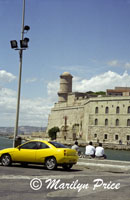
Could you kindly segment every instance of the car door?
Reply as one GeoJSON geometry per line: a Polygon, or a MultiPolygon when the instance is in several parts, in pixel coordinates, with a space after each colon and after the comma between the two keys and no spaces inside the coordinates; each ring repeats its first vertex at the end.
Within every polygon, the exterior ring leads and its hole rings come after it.
{"type": "Polygon", "coordinates": [[[36,161],[36,156],[37,146],[37,142],[33,141],[31,142],[29,142],[20,146],[20,148],[18,148],[18,149],[14,154],[13,156],[15,161],[28,162],[32,163],[36,161]]]}
{"type": "Polygon", "coordinates": [[[46,144],[43,142],[37,142],[37,146],[38,148],[36,154],[36,162],[39,163],[44,163],[46,157],[53,155],[52,149],[46,144]]]}

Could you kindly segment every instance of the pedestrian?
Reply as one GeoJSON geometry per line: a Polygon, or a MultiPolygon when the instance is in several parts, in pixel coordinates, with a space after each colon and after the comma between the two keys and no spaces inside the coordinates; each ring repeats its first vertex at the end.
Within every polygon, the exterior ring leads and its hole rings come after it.
{"type": "Polygon", "coordinates": [[[71,149],[75,149],[78,153],[79,149],[78,142],[76,140],[75,143],[71,148],[71,149]]]}
{"type": "Polygon", "coordinates": [[[106,155],[104,153],[104,148],[102,146],[102,142],[101,144],[100,142],[98,147],[96,147],[96,150],[95,154],[96,158],[102,158],[106,159],[106,155]]]}
{"type": "Polygon", "coordinates": [[[90,140],[89,145],[86,146],[85,151],[85,155],[88,156],[89,156],[93,158],[95,157],[95,147],[94,147],[92,142],[90,140]]]}

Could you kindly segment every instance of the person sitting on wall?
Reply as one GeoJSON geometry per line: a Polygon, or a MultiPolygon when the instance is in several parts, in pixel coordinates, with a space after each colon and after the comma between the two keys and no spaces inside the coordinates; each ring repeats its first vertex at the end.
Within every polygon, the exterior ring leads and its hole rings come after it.
{"type": "Polygon", "coordinates": [[[102,142],[101,144],[100,142],[98,147],[96,147],[96,150],[95,154],[96,158],[102,158],[106,159],[106,155],[104,153],[104,148],[102,146],[102,142]]]}
{"type": "Polygon", "coordinates": [[[78,153],[78,156],[81,156],[81,152],[79,148],[78,143],[76,140],[75,143],[71,148],[71,149],[75,149],[78,153]]]}
{"type": "Polygon", "coordinates": [[[90,140],[89,145],[86,146],[85,151],[85,155],[91,158],[94,158],[95,156],[95,147],[94,147],[92,142],[90,140]]]}
{"type": "Polygon", "coordinates": [[[79,151],[79,149],[78,142],[76,140],[75,143],[71,148],[72,149],[76,149],[74,150],[79,151]]]}

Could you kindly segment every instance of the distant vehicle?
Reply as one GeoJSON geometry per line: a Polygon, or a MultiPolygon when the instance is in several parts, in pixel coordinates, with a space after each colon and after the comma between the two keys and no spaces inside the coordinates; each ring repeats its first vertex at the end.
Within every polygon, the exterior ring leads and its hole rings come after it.
{"type": "Polygon", "coordinates": [[[30,141],[25,143],[15,148],[9,148],[1,150],[0,151],[0,161],[3,166],[8,166],[12,164],[13,163],[21,163],[22,165],[33,164],[43,164],[48,170],[52,170],[57,168],[57,166],[61,166],[65,169],[71,169],[73,165],[77,163],[78,157],[76,150],[70,149],[64,145],[60,143],[52,141],[48,142],[43,140],[32,140],[30,141]]]}

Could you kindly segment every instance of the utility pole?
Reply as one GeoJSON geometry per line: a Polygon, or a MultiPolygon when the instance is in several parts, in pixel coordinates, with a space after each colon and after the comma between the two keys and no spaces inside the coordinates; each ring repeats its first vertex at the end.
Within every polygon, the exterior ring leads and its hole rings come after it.
{"type": "Polygon", "coordinates": [[[11,41],[11,48],[16,49],[14,50],[19,50],[19,78],[18,85],[17,100],[16,117],[16,121],[15,125],[14,132],[13,147],[16,147],[18,143],[18,137],[17,139],[18,131],[19,116],[20,104],[20,99],[21,89],[21,85],[22,69],[22,64],[23,54],[23,50],[27,50],[25,49],[28,48],[28,44],[29,40],[28,38],[24,38],[24,34],[26,30],[27,31],[31,28],[28,26],[24,26],[25,12],[25,0],[23,0],[23,4],[22,19],[22,28],[21,33],[20,48],[18,48],[17,41],[15,40],[11,41]]]}

